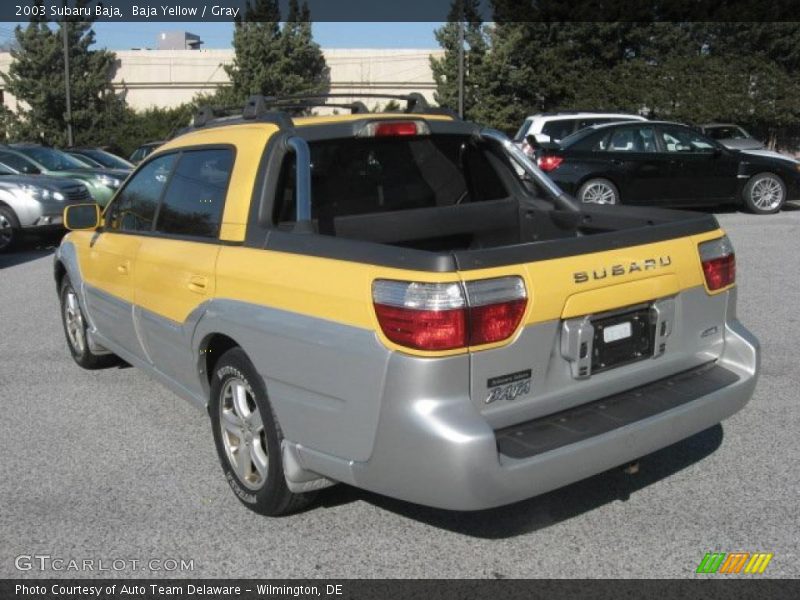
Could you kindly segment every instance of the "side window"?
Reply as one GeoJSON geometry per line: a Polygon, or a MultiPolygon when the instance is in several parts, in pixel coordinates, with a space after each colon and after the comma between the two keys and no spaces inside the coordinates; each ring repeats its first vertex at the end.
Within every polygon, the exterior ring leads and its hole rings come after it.
{"type": "Polygon", "coordinates": [[[158,214],[155,230],[165,233],[201,237],[214,238],[218,235],[228,184],[233,164],[233,149],[210,149],[208,150],[189,150],[182,153],[166,190],[158,214]]]}
{"type": "Polygon", "coordinates": [[[660,131],[664,146],[666,152],[703,153],[713,153],[715,148],[712,142],[701,134],[688,129],[676,128],[665,128],[660,131]]]}
{"type": "Polygon", "coordinates": [[[28,174],[39,174],[40,170],[32,163],[28,160],[18,155],[7,152],[0,152],[0,162],[18,172],[28,174]]]}
{"type": "Polygon", "coordinates": [[[177,158],[177,154],[170,154],[155,159],[146,165],[134,175],[124,188],[116,195],[108,211],[107,228],[113,231],[151,231],[157,207],[173,166],[177,158]]]}
{"type": "Polygon", "coordinates": [[[642,126],[640,127],[627,127],[614,130],[609,136],[606,150],[613,152],[622,152],[653,153],[657,151],[655,139],[655,134],[653,128],[649,126],[642,126]]]}
{"type": "Polygon", "coordinates": [[[547,122],[543,127],[542,132],[550,137],[552,141],[558,141],[573,133],[576,122],[574,119],[561,119],[547,122]]]}

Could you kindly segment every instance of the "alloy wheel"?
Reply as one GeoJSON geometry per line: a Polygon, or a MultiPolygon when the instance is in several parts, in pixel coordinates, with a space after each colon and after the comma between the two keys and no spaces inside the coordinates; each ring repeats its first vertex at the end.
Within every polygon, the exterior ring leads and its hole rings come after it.
{"type": "Polygon", "coordinates": [[[78,354],[82,354],[86,346],[84,324],[77,296],[73,290],[69,289],[66,294],[64,306],[64,316],[68,339],[71,346],[78,354]]]}
{"type": "Polygon", "coordinates": [[[601,182],[597,182],[591,184],[585,189],[581,200],[585,203],[604,204],[616,204],[616,196],[614,190],[609,186],[601,182]]]}
{"type": "Polygon", "coordinates": [[[753,185],[750,193],[753,204],[760,210],[769,211],[776,209],[782,204],[784,192],[781,183],[772,177],[764,177],[757,180],[753,185]]]}
{"type": "Polygon", "coordinates": [[[221,393],[221,402],[219,403],[221,435],[226,456],[232,468],[242,483],[252,490],[259,490],[267,479],[269,455],[264,425],[252,390],[244,380],[234,377],[226,381],[221,393]]]}

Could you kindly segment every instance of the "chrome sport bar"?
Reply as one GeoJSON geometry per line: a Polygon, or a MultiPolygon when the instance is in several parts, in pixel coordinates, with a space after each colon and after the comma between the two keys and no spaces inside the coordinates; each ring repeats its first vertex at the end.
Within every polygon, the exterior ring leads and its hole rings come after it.
{"type": "Polygon", "coordinates": [[[306,229],[310,230],[311,220],[311,187],[310,150],[307,142],[303,139],[297,136],[291,136],[286,139],[286,149],[295,154],[296,182],[296,230],[306,229]]]}
{"type": "Polygon", "coordinates": [[[582,212],[576,200],[562,190],[518,147],[503,133],[495,129],[485,128],[478,133],[480,138],[500,145],[505,151],[524,171],[529,177],[543,188],[558,208],[573,212],[582,212]]]}

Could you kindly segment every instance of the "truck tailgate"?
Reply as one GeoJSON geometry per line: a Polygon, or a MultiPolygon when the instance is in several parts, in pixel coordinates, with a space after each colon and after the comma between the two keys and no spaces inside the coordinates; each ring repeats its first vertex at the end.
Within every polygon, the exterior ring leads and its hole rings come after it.
{"type": "Polygon", "coordinates": [[[488,269],[461,271],[463,281],[513,275],[522,277],[527,288],[528,304],[521,328],[510,342],[471,351],[471,398],[495,429],[545,416],[644,384],[714,360],[722,350],[724,326],[730,289],[712,293],[706,290],[697,244],[723,236],[720,230],[648,244],[488,269]]]}

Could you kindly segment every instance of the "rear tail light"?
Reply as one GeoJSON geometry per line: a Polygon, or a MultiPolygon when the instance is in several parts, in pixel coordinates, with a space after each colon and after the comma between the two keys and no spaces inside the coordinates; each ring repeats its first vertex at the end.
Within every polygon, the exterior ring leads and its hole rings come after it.
{"type": "Polygon", "coordinates": [[[425,135],[430,134],[430,128],[424,121],[418,120],[389,120],[387,121],[375,121],[367,123],[358,134],[359,137],[395,137],[425,135]]]}
{"type": "Polygon", "coordinates": [[[462,347],[466,336],[466,303],[459,283],[444,284],[436,283],[410,283],[397,281],[379,280],[373,283],[373,300],[378,320],[386,337],[399,345],[422,350],[444,350],[462,347]]]}
{"type": "Polygon", "coordinates": [[[541,170],[546,172],[550,172],[556,169],[561,165],[564,160],[564,157],[550,155],[548,156],[543,156],[538,159],[538,165],[541,170]]]}
{"type": "Polygon", "coordinates": [[[382,330],[388,339],[404,347],[430,351],[454,349],[502,341],[508,338],[516,331],[526,308],[527,296],[523,280],[517,276],[467,282],[463,287],[460,283],[428,283],[376,280],[373,285],[373,300],[377,317],[382,330]]]}
{"type": "Polygon", "coordinates": [[[734,249],[728,237],[724,236],[717,239],[699,244],[699,253],[707,287],[711,291],[719,290],[735,283],[736,270],[734,249]]]}
{"type": "Polygon", "coordinates": [[[466,282],[466,289],[469,309],[470,345],[477,345],[501,341],[511,336],[517,328],[525,311],[527,300],[526,290],[522,279],[518,277],[505,277],[501,278],[466,282]]]}

